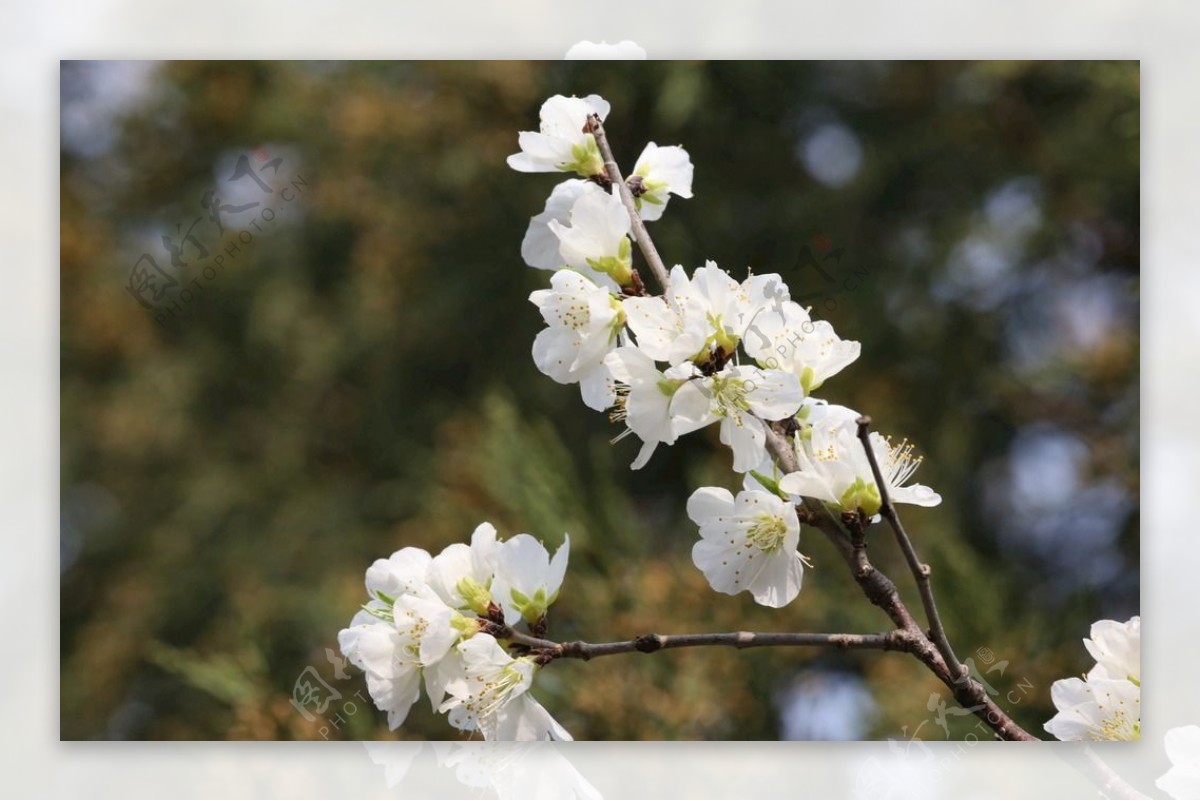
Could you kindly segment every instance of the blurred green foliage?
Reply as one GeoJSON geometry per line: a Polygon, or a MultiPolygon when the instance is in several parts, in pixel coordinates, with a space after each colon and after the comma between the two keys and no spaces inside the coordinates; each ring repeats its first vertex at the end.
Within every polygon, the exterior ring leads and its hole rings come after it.
{"type": "MultiPolygon", "coordinates": [[[[182,63],[160,65],[116,112],[100,78],[111,65],[64,63],[61,194],[62,738],[452,738],[455,733],[422,702],[394,735],[380,712],[361,706],[334,729],[323,717],[309,722],[288,703],[296,681],[310,665],[347,698],[366,691],[360,674],[337,680],[325,654],[364,598],[362,575],[371,561],[409,544],[437,551],[488,519],[506,536],[527,530],[554,546],[571,533],[571,566],[549,633],[557,639],[618,639],[650,631],[760,630],[877,631],[887,626],[819,536],[805,532],[801,547],[816,562],[797,601],[781,611],[711,592],[689,558],[696,532],[684,514],[685,497],[701,484],[737,485],[714,429],[660,450],[644,471],[628,470],[638,446],[580,403],[577,391],[539,375],[528,353],[541,319],[526,297],[549,278],[521,264],[519,241],[557,179],[511,173],[503,162],[547,95],[600,93],[613,104],[608,133],[627,170],[646,141],[686,145],[696,166],[695,199],[673,201],[653,232],[666,261],[694,268],[710,257],[736,274],[777,271],[864,354],[818,394],[872,414],[879,429],[912,438],[928,457],[917,478],[942,492],[942,506],[903,512],[923,557],[931,562],[944,621],[961,655],[973,655],[1018,721],[1037,734],[1050,715],[1049,684],[1090,667],[1080,641],[1093,620],[1138,612],[1138,69],[1136,63],[618,63],[182,63]],[[202,194],[229,177],[213,165],[260,145],[306,182],[293,215],[272,225],[162,326],[125,291],[132,265],[166,233],[202,214],[202,194]],[[112,117],[109,131],[87,112],[112,117]]],[[[897,654],[696,650],[553,665],[539,675],[536,694],[577,738],[779,738],[789,689],[829,672],[861,678],[873,704],[857,733],[869,737],[961,737],[976,724],[969,716],[936,721],[937,683],[913,660],[897,654]]],[[[879,528],[871,553],[919,607],[898,551],[879,528]]],[[[186,282],[195,276],[158,251],[158,263],[186,282]]]]}

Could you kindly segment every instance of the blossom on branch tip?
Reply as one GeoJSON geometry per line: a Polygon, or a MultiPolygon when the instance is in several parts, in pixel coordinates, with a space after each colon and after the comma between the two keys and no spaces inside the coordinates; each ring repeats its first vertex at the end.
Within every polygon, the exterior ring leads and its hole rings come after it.
{"type": "Polygon", "coordinates": [[[692,198],[692,183],[694,169],[687,151],[678,146],[660,147],[650,141],[639,157],[632,174],[625,180],[634,196],[637,209],[642,220],[649,222],[661,218],[671,194],[686,198],[692,198]]]}
{"type": "MultiPolygon", "coordinates": [[[[843,511],[861,510],[870,517],[879,513],[882,501],[871,466],[857,433],[858,413],[849,408],[808,400],[798,417],[802,422],[802,429],[796,436],[795,454],[801,470],[785,475],[779,482],[779,487],[792,496],[814,498],[843,511]]],[[[909,503],[927,507],[939,505],[941,496],[924,485],[907,483],[923,460],[913,454],[913,447],[906,440],[896,443],[877,432],[871,432],[868,438],[891,500],[896,503],[909,503]]]]}
{"type": "Polygon", "coordinates": [[[585,178],[604,173],[604,163],[593,134],[588,129],[588,117],[594,114],[603,122],[610,110],[609,103],[596,94],[583,98],[555,95],[544,102],[539,112],[540,132],[522,131],[519,135],[520,152],[507,157],[509,167],[521,172],[574,172],[585,178]]]}
{"type": "Polygon", "coordinates": [[[713,590],[732,595],[745,591],[750,592],[757,603],[776,609],[793,601],[801,589],[804,561],[798,551],[800,524],[793,505],[768,492],[742,491],[735,497],[726,489],[704,486],[693,493],[687,504],[688,516],[699,526],[701,538],[693,547],[693,562],[704,574],[713,590]]]}

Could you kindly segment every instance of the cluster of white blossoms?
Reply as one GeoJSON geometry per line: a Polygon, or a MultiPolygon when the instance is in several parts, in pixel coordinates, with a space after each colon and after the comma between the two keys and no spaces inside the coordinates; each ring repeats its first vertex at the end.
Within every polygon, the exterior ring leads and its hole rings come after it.
{"type": "Polygon", "coordinates": [[[450,723],[461,730],[481,733],[487,740],[570,740],[570,736],[529,693],[538,665],[531,655],[513,656],[503,644],[503,635],[516,628],[543,627],[547,610],[556,599],[565,574],[569,551],[569,537],[552,558],[542,544],[526,533],[499,542],[494,526],[483,522],[473,533],[470,545],[455,542],[436,556],[410,546],[374,563],[365,574],[369,600],[337,638],[343,655],[365,673],[369,693],[378,708],[387,713],[391,730],[401,726],[424,687],[434,711],[446,714],[450,723]]]}
{"type": "Polygon", "coordinates": [[[1082,678],[1072,678],[1056,681],[1051,688],[1052,699],[1058,712],[1045,726],[1045,730],[1060,740],[1139,740],[1141,731],[1140,712],[1140,617],[1134,617],[1124,623],[1111,620],[1098,621],[1092,626],[1089,638],[1083,641],[1089,653],[1096,661],[1096,665],[1082,678]]]}
{"type": "MultiPolygon", "coordinates": [[[[741,492],[702,486],[688,499],[687,512],[700,531],[691,556],[714,590],[731,595],[747,591],[758,604],[778,608],[798,597],[807,560],[800,552],[800,505],[816,503],[849,523],[879,516],[885,500],[934,507],[942,498],[930,488],[910,481],[921,462],[907,440],[898,442],[874,432],[861,439],[859,412],[818,398],[813,394],[860,356],[860,343],[841,339],[827,321],[814,320],[777,274],[748,275],[740,280],[710,261],[690,273],[679,265],[669,271],[660,295],[649,294],[634,263],[635,236],[663,214],[671,196],[691,198],[693,169],[685,149],[648,144],[626,179],[621,180],[598,133],[611,108],[604,98],[556,96],[542,104],[539,131],[519,133],[520,152],[507,159],[516,171],[573,174],[553,188],[542,213],[532,217],[520,251],[530,267],[552,271],[550,286],[529,295],[547,326],[535,337],[531,354],[538,369],[562,385],[578,384],[585,405],[620,423],[643,444],[631,467],[641,469],[659,447],[714,424],[732,453],[732,468],[743,476],[741,492]]],[[[562,648],[544,640],[547,608],[557,599],[568,559],[569,540],[552,556],[527,533],[499,542],[494,527],[484,522],[467,544],[452,544],[436,556],[410,546],[374,563],[365,575],[369,601],[338,636],[342,652],[365,673],[370,695],[396,729],[425,690],[434,711],[445,713],[453,726],[491,740],[563,740],[571,737],[528,692],[541,665],[562,655],[562,648]]],[[[1140,734],[1140,619],[1098,622],[1084,643],[1098,664],[1084,677],[1055,682],[1052,695],[1059,712],[1044,728],[1060,739],[1137,739],[1140,734]]]]}
{"type": "MultiPolygon", "coordinates": [[[[812,320],[809,310],[790,299],[788,288],[778,274],[752,275],[740,281],[711,261],[690,273],[675,265],[661,296],[647,295],[633,262],[634,233],[631,216],[608,172],[590,118],[605,119],[611,106],[595,94],[585,98],[554,96],[542,105],[540,131],[519,134],[520,153],[509,157],[509,165],[522,172],[576,173],[553,189],[542,213],[530,219],[521,254],[531,267],[554,271],[549,288],[530,295],[547,325],[535,338],[532,357],[539,370],[561,384],[578,384],[585,405],[621,423],[643,443],[632,467],[643,468],[659,445],[671,445],[681,436],[715,424],[732,454],[734,471],[746,474],[745,491],[736,496],[708,486],[694,493],[687,509],[702,534],[692,558],[716,591],[732,594],[748,590],[759,604],[776,607],[789,603],[799,592],[805,558],[798,552],[799,522],[794,506],[807,496],[840,511],[879,512],[881,498],[855,430],[858,412],[815,399],[811,393],[859,357],[860,343],[842,340],[827,321],[812,320]],[[781,475],[767,449],[769,424],[790,420],[800,472],[781,475]]],[[[642,222],[660,218],[671,195],[691,198],[693,169],[685,149],[648,144],[625,182],[642,222]]],[[[870,439],[894,500],[932,506],[941,499],[923,485],[905,486],[919,462],[906,442],[896,445],[876,433],[870,439]]]]}

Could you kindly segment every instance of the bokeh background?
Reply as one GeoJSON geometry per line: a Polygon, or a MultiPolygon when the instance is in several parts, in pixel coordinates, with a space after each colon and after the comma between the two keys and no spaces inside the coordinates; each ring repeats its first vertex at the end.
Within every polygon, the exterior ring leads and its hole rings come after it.
{"type": "MultiPolygon", "coordinates": [[[[781,611],[711,592],[688,556],[697,533],[683,512],[686,495],[701,484],[737,485],[714,429],[659,452],[644,471],[629,471],[637,443],[609,444],[613,427],[535,369],[528,351],[541,319],[526,297],[549,277],[521,263],[519,241],[556,179],[511,173],[503,162],[547,95],[600,92],[615,108],[606,127],[627,170],[646,141],[687,146],[696,165],[695,199],[674,201],[653,231],[667,262],[777,272],[845,337],[863,342],[863,358],[821,389],[823,397],[871,413],[880,429],[912,438],[927,457],[918,477],[945,497],[936,509],[903,511],[924,558],[932,563],[941,610],[960,655],[972,654],[1017,720],[1035,733],[1051,715],[1049,684],[1091,665],[1080,641],[1094,620],[1138,613],[1138,474],[1139,76],[1136,62],[956,63],[66,63],[62,64],[61,283],[61,736],[65,739],[447,739],[455,733],[421,703],[396,734],[372,708],[308,720],[289,704],[294,683],[310,665],[345,696],[366,692],[360,675],[338,680],[324,654],[363,599],[362,573],[372,560],[409,544],[437,550],[489,519],[506,535],[528,530],[554,547],[570,531],[573,559],[550,629],[555,639],[616,639],[643,633],[736,629],[877,631],[887,626],[817,534],[801,540],[815,564],[797,601],[781,611]],[[268,198],[249,177],[229,181],[241,155],[276,197],[289,185],[295,197],[270,225],[248,211],[224,211],[221,241],[203,198],[211,188],[232,208],[268,198]],[[147,310],[126,289],[143,252],[194,294],[147,310]],[[174,268],[163,235],[177,243],[195,218],[197,240],[213,254],[240,231],[253,237],[210,282],[192,245],[174,268]]],[[[578,739],[962,738],[975,719],[937,711],[941,686],[904,655],[697,650],[554,665],[540,674],[535,693],[578,739]]],[[[877,536],[872,556],[919,605],[891,541],[877,536]]]]}

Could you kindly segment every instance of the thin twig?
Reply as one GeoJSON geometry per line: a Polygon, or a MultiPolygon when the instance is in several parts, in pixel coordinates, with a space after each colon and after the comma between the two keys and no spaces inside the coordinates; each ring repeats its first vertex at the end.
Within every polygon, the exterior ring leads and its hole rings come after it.
{"type": "Polygon", "coordinates": [[[858,418],[858,437],[864,449],[874,477],[881,501],[881,514],[888,522],[895,535],[900,548],[917,583],[929,626],[929,635],[945,662],[960,677],[969,677],[969,671],[958,659],[949,642],[937,609],[930,581],[931,569],[929,565],[921,562],[900,520],[890,496],[869,437],[870,417],[863,416],[858,418]]]}
{"type": "Polygon", "coordinates": [[[550,658],[572,658],[586,660],[601,656],[635,652],[648,653],[669,649],[711,646],[725,646],[739,649],[770,646],[815,647],[833,647],[845,650],[906,650],[906,632],[896,631],[874,634],[843,634],[735,632],[690,634],[646,634],[630,640],[604,643],[590,643],[579,641],[560,643],[533,637],[511,629],[499,636],[539,652],[550,658]]]}
{"type": "Polygon", "coordinates": [[[661,257],[657,251],[638,212],[636,203],[632,193],[622,177],[601,121],[597,115],[590,115],[589,126],[604,160],[606,170],[611,181],[617,186],[620,197],[630,216],[635,239],[652,273],[664,292],[669,288],[669,276],[661,257]]]}
{"type": "MultiPolygon", "coordinates": [[[[872,565],[867,556],[865,538],[858,543],[852,530],[850,538],[844,534],[840,525],[822,504],[810,498],[805,498],[802,508],[806,516],[826,537],[846,563],[852,575],[870,602],[884,611],[901,632],[905,632],[905,651],[913,655],[950,689],[956,701],[964,708],[972,712],[1004,740],[1035,741],[1039,739],[1022,728],[972,680],[953,670],[905,605],[895,585],[887,576],[872,565]]],[[[794,451],[784,434],[768,422],[766,426],[767,445],[781,470],[786,473],[798,471],[799,467],[794,451]]]]}

